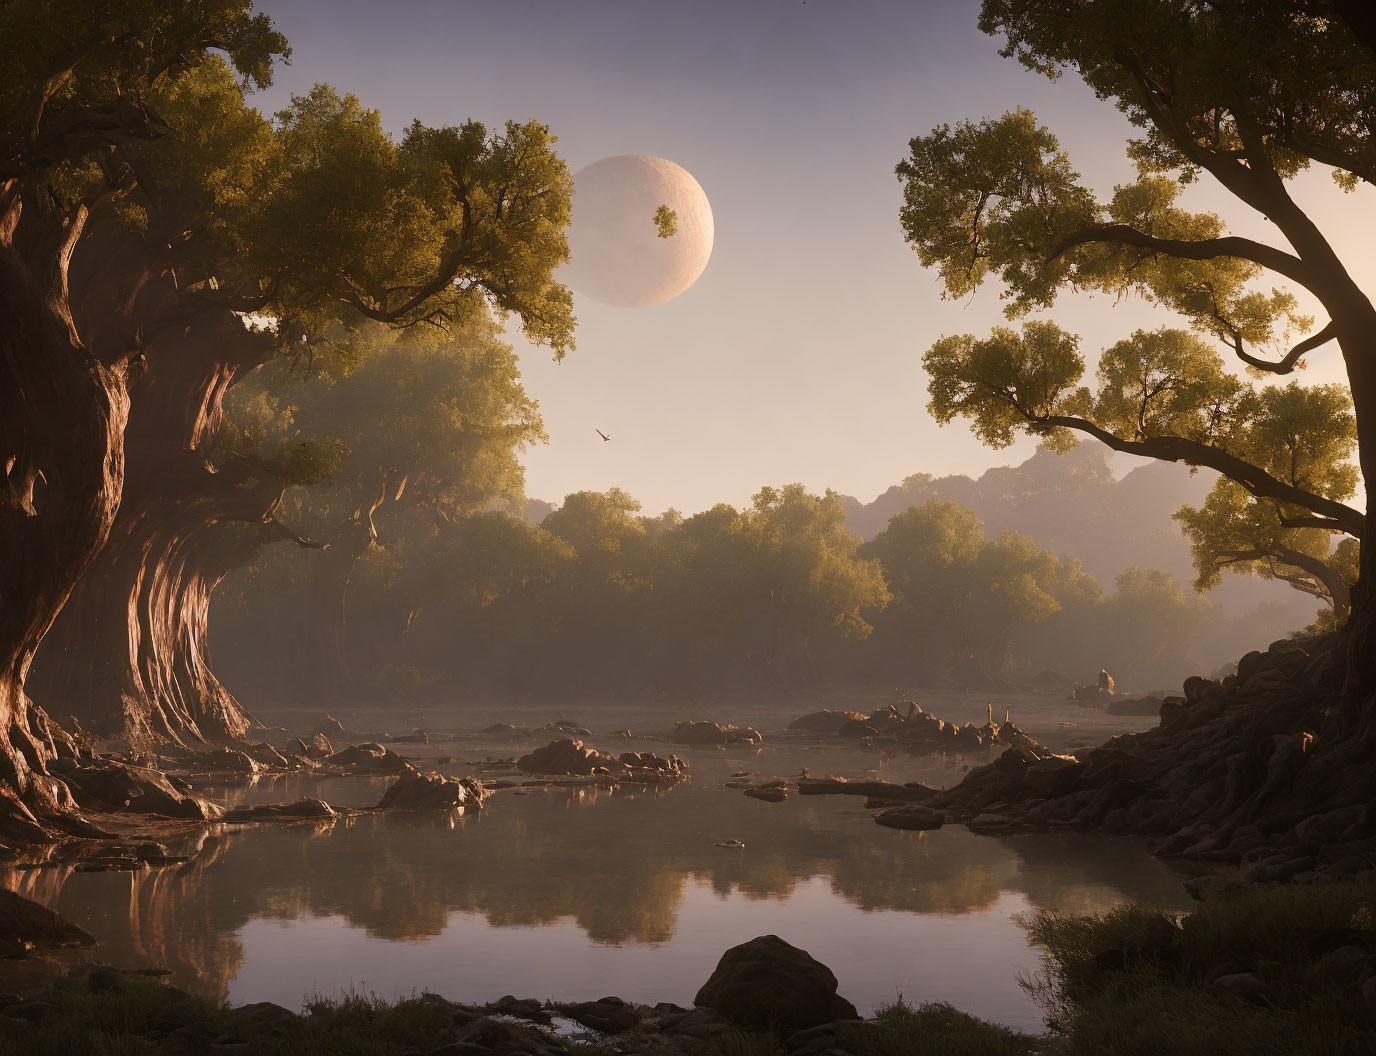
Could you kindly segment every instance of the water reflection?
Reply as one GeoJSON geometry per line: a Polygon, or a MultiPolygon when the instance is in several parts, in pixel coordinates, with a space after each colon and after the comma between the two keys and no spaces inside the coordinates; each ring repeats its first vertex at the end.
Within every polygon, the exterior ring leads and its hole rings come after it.
{"type": "Polygon", "coordinates": [[[880,828],[848,797],[794,797],[776,806],[709,783],[736,763],[721,761],[718,772],[666,793],[542,790],[523,796],[502,793],[479,816],[369,815],[322,824],[226,830],[179,850],[194,856],[186,865],[133,873],[75,874],[60,868],[4,873],[6,884],[57,909],[101,938],[98,956],[125,965],[166,965],[177,984],[209,995],[295,1004],[305,990],[365,982],[383,994],[429,985],[458,998],[494,997],[510,990],[572,998],[610,993],[609,979],[624,974],[627,998],[687,1000],[726,946],[769,930],[827,945],[838,977],[876,992],[846,994],[863,1007],[891,998],[902,980],[927,988],[913,999],[942,999],[1027,1026],[1036,1019],[1012,981],[1017,969],[1032,963],[1024,939],[1008,917],[1027,908],[1085,911],[1128,897],[1181,906],[1179,878],[1136,843],[1069,835],[992,839],[953,829],[913,834],[880,828]],[[967,963],[983,994],[950,966],[967,963]],[[744,850],[716,847],[725,839],[740,839],[744,850]],[[915,948],[932,970],[914,968],[915,948]]]}

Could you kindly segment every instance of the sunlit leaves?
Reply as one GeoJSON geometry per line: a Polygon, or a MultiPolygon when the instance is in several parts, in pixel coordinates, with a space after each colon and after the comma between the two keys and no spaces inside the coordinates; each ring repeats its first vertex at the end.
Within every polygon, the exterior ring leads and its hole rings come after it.
{"type": "Polygon", "coordinates": [[[659,238],[666,239],[675,236],[678,230],[676,211],[672,209],[666,204],[661,204],[655,211],[652,217],[659,238]]]}
{"type": "Polygon", "coordinates": [[[1011,628],[1018,624],[1040,622],[1059,612],[1065,604],[1080,606],[1097,603],[1101,594],[1097,583],[1081,570],[1078,562],[1049,553],[1018,532],[1005,532],[992,541],[985,538],[982,522],[971,510],[955,502],[934,500],[895,515],[884,531],[862,547],[861,554],[879,560],[895,599],[882,620],[889,632],[899,631],[921,649],[955,659],[970,650],[1000,664],[1011,628]]]}
{"type": "Polygon", "coordinates": [[[1062,239],[1097,219],[1096,207],[1052,134],[1036,123],[1033,113],[1021,109],[997,119],[936,128],[929,136],[912,139],[909,154],[895,169],[905,192],[899,222],[925,265],[938,267],[948,294],[959,297],[973,290],[992,272],[1004,279],[1016,308],[1048,303],[1066,272],[1065,265],[1044,265],[1062,239]]]}
{"type": "Polygon", "coordinates": [[[1224,372],[1220,356],[1198,338],[1183,331],[1164,328],[1155,332],[1139,331],[1103,351],[1097,371],[1099,384],[1092,415],[1094,422],[1122,437],[1141,439],[1156,436],[1183,436],[1203,442],[1226,441],[1235,421],[1244,387],[1235,377],[1224,372]]]}
{"type": "Polygon", "coordinates": [[[1147,173],[1134,183],[1117,187],[1108,202],[1100,203],[1080,184],[1057,140],[1029,111],[1019,109],[996,119],[939,128],[910,142],[910,155],[897,169],[905,189],[899,224],[924,264],[937,268],[948,296],[968,295],[991,275],[1000,280],[1011,317],[1051,305],[1066,287],[1118,296],[1133,294],[1159,302],[1183,316],[1195,328],[1235,349],[1240,345],[1269,347],[1313,322],[1296,314],[1294,296],[1274,289],[1269,295],[1248,286],[1262,271],[1256,263],[1232,255],[1197,261],[1156,248],[1132,245],[1109,233],[1117,224],[1149,238],[1191,243],[1215,239],[1224,233],[1219,217],[1180,209],[1178,181],[1147,173]]]}
{"type": "MultiPolygon", "coordinates": [[[[1355,493],[1359,475],[1350,458],[1355,445],[1355,424],[1347,391],[1335,385],[1306,388],[1293,384],[1246,393],[1245,413],[1228,446],[1275,476],[1328,499],[1347,500],[1355,493]]],[[[1184,507],[1176,515],[1190,540],[1200,590],[1212,588],[1225,570],[1275,578],[1278,566],[1287,576],[1305,574],[1282,557],[1287,551],[1327,560],[1332,542],[1332,532],[1297,521],[1308,512],[1299,506],[1254,498],[1234,482],[1221,477],[1200,508],[1184,507]]]]}
{"type": "MultiPolygon", "coordinates": [[[[0,158],[10,154],[22,140],[51,127],[68,127],[67,117],[90,108],[108,108],[121,97],[138,105],[143,94],[203,63],[212,50],[225,55],[243,82],[261,88],[270,83],[273,62],[290,54],[285,41],[264,14],[253,14],[251,0],[108,0],[95,4],[78,0],[11,0],[0,7],[0,128],[0,158]]],[[[69,160],[93,148],[97,140],[83,139],[69,144],[77,155],[66,155],[69,160]]]]}
{"type": "Polygon", "coordinates": [[[1078,73],[1101,97],[1110,100],[1145,133],[1132,154],[1144,171],[1177,171],[1189,179],[1203,164],[1232,163],[1248,128],[1278,174],[1290,176],[1312,160],[1335,166],[1339,184],[1347,187],[1376,173],[1372,136],[1376,117],[1376,58],[1354,36],[1330,4],[1305,0],[1239,4],[1203,4],[1180,0],[1076,0],[1054,4],[1014,0],[984,0],[980,28],[1005,37],[1005,51],[1031,68],[1052,75],[1068,68],[1078,73]]]}
{"type": "MultiPolygon", "coordinates": [[[[1002,448],[1012,443],[1018,430],[1055,415],[1079,413],[1087,408],[1087,392],[1076,387],[1085,369],[1076,338],[1048,322],[1031,321],[1020,332],[998,327],[983,341],[968,335],[949,336],[936,341],[922,359],[929,376],[929,410],[938,421],[946,424],[958,416],[970,419],[972,432],[991,447],[1002,448]]],[[[1047,432],[1047,441],[1064,445],[1070,442],[1063,432],[1047,432]]]]}
{"type": "Polygon", "coordinates": [[[405,497],[427,509],[468,512],[522,492],[524,477],[519,455],[525,446],[545,438],[537,408],[524,391],[512,347],[498,339],[494,323],[480,316],[447,334],[432,330],[395,332],[375,323],[363,329],[350,347],[358,357],[350,371],[302,380],[285,360],[270,364],[230,391],[221,451],[271,462],[288,485],[327,484],[308,493],[289,493],[294,515],[307,519],[314,534],[327,538],[358,503],[364,483],[391,469],[407,481],[405,497]]]}

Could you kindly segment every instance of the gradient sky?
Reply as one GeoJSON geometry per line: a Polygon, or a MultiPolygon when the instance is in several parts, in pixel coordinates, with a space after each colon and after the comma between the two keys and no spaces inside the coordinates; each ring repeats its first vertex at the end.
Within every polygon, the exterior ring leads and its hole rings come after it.
{"type": "MultiPolygon", "coordinates": [[[[561,364],[515,337],[528,390],[540,403],[551,442],[526,453],[528,495],[557,501],[569,491],[620,486],[655,514],[671,506],[690,513],[722,500],[741,505],[761,485],[796,481],[869,499],[913,472],[974,474],[1030,455],[1030,440],[998,453],[981,446],[960,423],[940,429],[928,416],[921,354],[942,333],[986,331],[1003,320],[995,285],[961,302],[942,301],[939,286],[902,239],[897,220],[901,191],[892,171],[910,139],[939,124],[1029,107],[1059,135],[1081,173],[1102,194],[1132,177],[1123,151],[1127,122],[1072,77],[1053,84],[998,56],[999,42],[977,32],[977,0],[699,0],[681,5],[629,0],[389,0],[269,0],[263,4],[293,44],[293,60],[259,104],[270,111],[318,81],[355,93],[397,132],[414,118],[433,125],[536,117],[559,137],[558,148],[574,170],[610,154],[643,153],[667,157],[694,173],[711,201],[717,227],[714,255],[696,286],[668,305],[641,309],[612,308],[577,296],[578,348],[561,364]]],[[[1370,189],[1343,196],[1322,172],[1304,175],[1297,190],[1363,278],[1376,279],[1376,261],[1366,245],[1375,200],[1370,189]]],[[[1081,335],[1088,354],[1140,327],[1173,321],[1148,305],[1071,295],[1049,314],[1081,335]]],[[[1225,196],[1202,184],[1186,202],[1223,213],[1240,233],[1274,239],[1263,220],[1237,212],[1225,196]]],[[[1338,379],[1336,351],[1313,354],[1305,381],[1338,379]]]]}

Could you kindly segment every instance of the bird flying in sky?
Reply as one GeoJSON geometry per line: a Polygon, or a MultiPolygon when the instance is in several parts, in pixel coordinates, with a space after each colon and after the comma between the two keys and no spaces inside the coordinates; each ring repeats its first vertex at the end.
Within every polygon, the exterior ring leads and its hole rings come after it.
{"type": "Polygon", "coordinates": [[[599,429],[595,428],[595,432],[599,435],[604,442],[610,440],[610,436],[604,433],[599,429]]]}

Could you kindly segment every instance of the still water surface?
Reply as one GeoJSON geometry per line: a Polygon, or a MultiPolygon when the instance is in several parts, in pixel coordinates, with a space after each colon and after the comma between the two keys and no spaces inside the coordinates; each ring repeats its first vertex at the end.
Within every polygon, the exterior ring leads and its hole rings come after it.
{"type": "MultiPolygon", "coordinates": [[[[238,1003],[269,999],[294,1008],[308,994],[358,989],[396,997],[428,989],[459,1000],[488,1000],[508,993],[573,1000],[615,994],[629,1000],[690,1002],[723,950],[756,935],[774,932],[831,966],[844,994],[866,1013],[901,994],[911,1001],[944,1000],[980,1016],[1027,1029],[1041,1029],[1041,1013],[1017,983],[1039,966],[1015,917],[1038,910],[1087,913],[1128,898],[1185,909],[1180,877],[1135,841],[1064,835],[990,838],[955,827],[920,834],[877,827],[857,797],[791,797],[781,805],[758,802],[720,784],[734,769],[796,774],[798,755],[734,756],[695,752],[692,780],[670,791],[628,794],[564,789],[496,793],[483,812],[466,816],[366,815],[324,824],[228,828],[182,848],[190,863],[133,874],[35,870],[1,877],[18,890],[53,906],[100,938],[99,958],[122,965],[166,965],[177,985],[238,1003]],[[745,842],[744,850],[715,846],[730,838],[745,842]]],[[[221,794],[226,801],[281,801],[313,793],[340,805],[375,803],[386,780],[293,781],[221,794]]],[[[879,764],[856,753],[831,751],[806,755],[811,772],[855,772],[879,764]]],[[[926,766],[883,763],[887,780],[932,779],[926,766]]]]}

